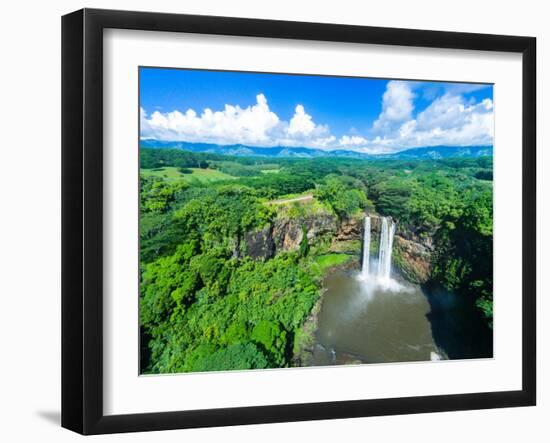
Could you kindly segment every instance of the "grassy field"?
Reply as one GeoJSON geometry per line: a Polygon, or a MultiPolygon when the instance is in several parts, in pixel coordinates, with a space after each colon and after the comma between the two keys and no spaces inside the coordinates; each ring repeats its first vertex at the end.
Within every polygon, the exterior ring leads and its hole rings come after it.
{"type": "Polygon", "coordinates": [[[181,173],[177,167],[165,167],[164,168],[148,169],[141,169],[140,172],[143,177],[161,177],[168,181],[183,180],[190,182],[192,181],[211,182],[230,179],[234,179],[235,177],[214,169],[210,169],[190,168],[193,173],[186,174],[181,173]]]}
{"type": "Polygon", "coordinates": [[[315,257],[315,261],[323,271],[333,266],[344,264],[354,257],[350,255],[342,254],[326,254],[315,257]]]}

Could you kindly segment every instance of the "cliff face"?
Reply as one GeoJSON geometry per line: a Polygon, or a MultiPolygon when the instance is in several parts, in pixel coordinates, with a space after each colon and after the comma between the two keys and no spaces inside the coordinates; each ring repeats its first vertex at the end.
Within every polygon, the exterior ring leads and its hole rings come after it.
{"type": "MultiPolygon", "coordinates": [[[[255,259],[265,260],[271,258],[280,251],[293,251],[298,250],[305,231],[309,244],[313,246],[321,242],[330,242],[329,252],[361,255],[362,242],[364,233],[364,219],[356,218],[340,221],[336,217],[328,212],[296,218],[282,217],[278,218],[269,226],[259,231],[246,233],[244,237],[245,254],[255,259]]],[[[416,283],[425,283],[430,277],[433,248],[431,236],[420,237],[414,233],[398,226],[394,239],[392,260],[394,267],[409,280],[416,283]]],[[[371,214],[371,255],[377,256],[381,225],[381,217],[375,214],[371,214]]]]}
{"type": "Polygon", "coordinates": [[[307,238],[310,244],[314,244],[323,237],[329,235],[334,235],[338,230],[336,217],[330,214],[320,214],[313,216],[309,216],[301,218],[286,218],[276,219],[272,231],[273,237],[277,250],[290,251],[297,250],[303,237],[304,231],[306,232],[307,238]]]}
{"type": "MultiPolygon", "coordinates": [[[[430,278],[432,266],[433,241],[431,236],[426,236],[420,237],[416,233],[406,229],[398,224],[393,244],[393,253],[392,258],[393,266],[397,269],[410,281],[417,283],[425,283],[430,278]]],[[[378,246],[381,227],[381,218],[379,215],[371,214],[371,254],[376,253],[378,246]]]]}
{"type": "Polygon", "coordinates": [[[404,239],[414,243],[420,244],[430,251],[434,248],[433,238],[434,232],[426,234],[427,233],[420,234],[413,229],[409,228],[402,227],[398,225],[397,234],[404,239]]]}
{"type": "Polygon", "coordinates": [[[359,219],[355,219],[351,219],[343,220],[340,224],[339,228],[336,234],[334,241],[336,242],[356,240],[362,240],[363,236],[363,229],[364,231],[363,221],[359,219]]]}
{"type": "Polygon", "coordinates": [[[276,252],[272,234],[272,227],[269,226],[259,231],[246,233],[244,238],[246,251],[247,255],[255,259],[268,259],[273,257],[276,252]]]}
{"type": "Polygon", "coordinates": [[[293,251],[298,250],[305,231],[310,245],[314,245],[321,240],[334,236],[338,230],[338,226],[336,217],[327,213],[297,218],[278,218],[269,226],[260,231],[248,233],[245,236],[246,254],[255,259],[267,259],[273,257],[278,251],[293,251]]]}
{"type": "Polygon", "coordinates": [[[430,277],[432,268],[432,250],[420,243],[405,239],[399,235],[395,235],[394,239],[393,258],[393,263],[402,273],[408,280],[417,283],[424,283],[428,281],[430,277]]]}

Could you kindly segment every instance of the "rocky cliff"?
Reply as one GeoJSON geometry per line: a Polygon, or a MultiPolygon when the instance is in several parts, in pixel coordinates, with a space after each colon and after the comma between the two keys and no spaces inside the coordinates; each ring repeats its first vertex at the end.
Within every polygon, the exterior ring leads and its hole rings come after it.
{"type": "Polygon", "coordinates": [[[271,225],[261,230],[254,232],[249,232],[245,234],[245,250],[246,254],[255,259],[263,259],[263,260],[271,258],[276,254],[276,250],[272,232],[273,228],[271,225]]]}
{"type": "Polygon", "coordinates": [[[295,218],[282,218],[276,219],[272,229],[272,233],[275,244],[277,250],[290,251],[298,249],[305,231],[309,243],[313,245],[322,239],[335,234],[338,230],[337,218],[334,215],[327,213],[295,218]]]}
{"type": "MultiPolygon", "coordinates": [[[[407,228],[399,225],[399,221],[396,221],[397,225],[396,233],[394,237],[392,260],[394,267],[398,270],[410,281],[417,283],[425,283],[430,277],[432,265],[433,243],[433,238],[429,235],[425,235],[421,236],[407,228]]],[[[374,214],[370,214],[371,220],[371,254],[378,250],[378,239],[380,235],[381,223],[381,216],[374,214]]]]}
{"type": "Polygon", "coordinates": [[[420,243],[408,240],[399,235],[395,235],[394,240],[393,257],[393,263],[406,278],[411,281],[417,283],[426,283],[430,277],[432,266],[432,250],[420,243]]]}
{"type": "MultiPolygon", "coordinates": [[[[244,237],[244,246],[246,254],[255,259],[265,260],[270,258],[280,251],[293,251],[298,250],[305,234],[311,247],[323,243],[329,244],[329,252],[361,255],[364,225],[363,218],[355,218],[339,221],[336,216],[326,212],[300,217],[278,217],[270,225],[259,231],[247,233],[244,237]]],[[[430,278],[433,247],[431,236],[420,236],[398,225],[393,244],[393,262],[394,268],[411,281],[417,283],[424,283],[430,278]]],[[[370,214],[371,220],[371,253],[374,257],[378,252],[378,247],[381,225],[381,217],[376,214],[370,214]]]]}
{"type": "Polygon", "coordinates": [[[309,216],[292,218],[286,217],[276,218],[272,224],[259,231],[247,233],[245,239],[246,254],[256,259],[267,259],[273,257],[277,252],[284,251],[293,251],[298,250],[301,243],[305,232],[310,245],[314,245],[320,242],[331,238],[335,236],[339,229],[337,219],[334,215],[327,213],[323,213],[309,216]]]}

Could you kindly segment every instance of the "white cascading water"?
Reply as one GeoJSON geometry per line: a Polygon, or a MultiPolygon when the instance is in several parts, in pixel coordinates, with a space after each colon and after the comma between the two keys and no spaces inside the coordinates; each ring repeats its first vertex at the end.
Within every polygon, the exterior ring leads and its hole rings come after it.
{"type": "Polygon", "coordinates": [[[367,280],[369,276],[370,256],[371,227],[371,218],[367,215],[365,216],[364,225],[363,252],[363,257],[361,273],[361,277],[363,280],[367,280]]]}
{"type": "Polygon", "coordinates": [[[395,232],[395,223],[388,217],[382,217],[381,221],[380,242],[379,247],[379,257],[377,278],[382,281],[390,281],[393,240],[395,232]]]}
{"type": "Polygon", "coordinates": [[[363,248],[361,272],[358,277],[361,281],[369,282],[369,284],[380,285],[387,289],[391,289],[397,287],[402,288],[397,283],[391,279],[391,271],[393,242],[396,226],[390,217],[380,217],[380,236],[377,268],[371,272],[370,267],[371,220],[370,216],[366,215],[364,221],[363,248]]]}

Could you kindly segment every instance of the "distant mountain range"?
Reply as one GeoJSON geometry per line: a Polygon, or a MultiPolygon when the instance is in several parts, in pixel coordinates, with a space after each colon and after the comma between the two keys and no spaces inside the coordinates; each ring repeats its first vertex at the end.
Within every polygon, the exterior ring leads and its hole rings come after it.
{"type": "Polygon", "coordinates": [[[164,141],[150,139],[140,140],[140,146],[147,148],[166,148],[187,150],[192,152],[209,153],[224,155],[245,156],[255,156],[285,158],[307,158],[336,157],[366,159],[438,159],[459,157],[464,158],[472,158],[493,155],[493,146],[440,146],[420,147],[404,150],[389,154],[370,154],[349,150],[325,150],[301,147],[254,147],[242,145],[222,145],[202,143],[176,142],[164,141]]]}

